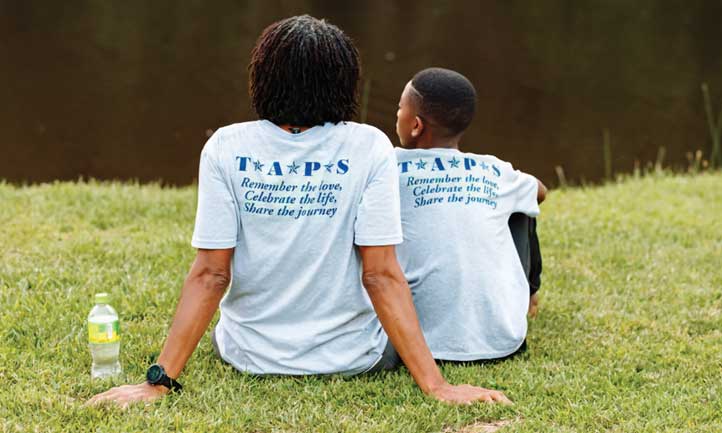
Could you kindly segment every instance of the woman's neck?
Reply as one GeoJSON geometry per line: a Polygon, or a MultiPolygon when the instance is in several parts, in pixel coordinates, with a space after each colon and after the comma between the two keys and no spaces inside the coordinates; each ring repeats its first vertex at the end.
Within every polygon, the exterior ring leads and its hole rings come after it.
{"type": "Polygon", "coordinates": [[[302,126],[295,126],[287,124],[279,124],[281,125],[276,125],[288,132],[293,134],[297,134],[306,130],[310,129],[310,127],[302,126]]]}

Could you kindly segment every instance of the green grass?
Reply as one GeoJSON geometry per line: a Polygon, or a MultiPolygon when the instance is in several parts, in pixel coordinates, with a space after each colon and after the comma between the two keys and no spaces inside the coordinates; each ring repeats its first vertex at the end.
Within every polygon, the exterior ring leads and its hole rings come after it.
{"type": "Polygon", "coordinates": [[[481,421],[513,420],[502,432],[653,432],[722,431],[722,174],[705,174],[697,176],[652,176],[599,187],[554,191],[543,206],[540,230],[545,266],[540,316],[529,327],[530,352],[516,359],[489,366],[446,366],[442,369],[449,380],[503,389],[516,404],[511,407],[486,406],[458,407],[439,404],[422,395],[405,370],[365,378],[255,378],[238,373],[215,358],[206,335],[182,375],[187,392],[147,406],[136,406],[124,412],[115,408],[86,408],[81,403],[112,384],[140,381],[146,368],[160,350],[183,279],[195,252],[189,245],[195,206],[195,188],[170,189],[115,183],[61,183],[28,187],[0,184],[0,422],[3,432],[58,431],[385,432],[450,432],[481,421]],[[123,376],[113,382],[91,382],[85,320],[95,292],[109,291],[121,316],[123,376]]]}

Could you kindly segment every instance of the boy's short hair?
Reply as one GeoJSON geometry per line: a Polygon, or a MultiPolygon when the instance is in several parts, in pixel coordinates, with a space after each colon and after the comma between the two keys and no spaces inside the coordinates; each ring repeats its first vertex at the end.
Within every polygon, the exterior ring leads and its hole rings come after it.
{"type": "Polygon", "coordinates": [[[475,113],[476,105],[476,94],[474,86],[466,77],[459,73],[448,69],[434,67],[425,69],[415,74],[411,81],[412,88],[416,91],[420,114],[424,117],[428,117],[431,121],[446,130],[446,135],[453,136],[460,134],[469,126],[475,113]]]}
{"type": "Polygon", "coordinates": [[[308,15],[292,17],[273,23],[263,31],[251,53],[249,90],[253,107],[260,118],[269,120],[277,124],[288,124],[296,126],[312,126],[330,122],[336,123],[354,118],[357,108],[357,85],[360,73],[360,63],[358,51],[349,37],[336,26],[308,15]]]}

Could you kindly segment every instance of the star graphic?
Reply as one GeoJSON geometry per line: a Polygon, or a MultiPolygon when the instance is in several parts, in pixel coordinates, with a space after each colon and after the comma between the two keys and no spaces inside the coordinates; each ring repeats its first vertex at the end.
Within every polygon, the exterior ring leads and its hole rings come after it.
{"type": "Polygon", "coordinates": [[[255,171],[262,171],[264,164],[262,164],[260,160],[255,160],[257,161],[253,161],[253,163],[255,171]]]}
{"type": "Polygon", "coordinates": [[[419,161],[415,163],[417,169],[421,170],[425,170],[425,169],[427,162],[426,162],[421,159],[419,159],[419,161]]]}
{"type": "Polygon", "coordinates": [[[295,161],[292,161],[294,162],[290,165],[287,165],[289,172],[289,174],[297,174],[300,167],[300,166],[295,163],[295,161]]]}
{"type": "Polygon", "coordinates": [[[329,163],[323,166],[326,168],[327,172],[331,173],[332,171],[333,166],[334,168],[334,163],[329,163]]]}
{"type": "Polygon", "coordinates": [[[460,160],[459,160],[454,157],[450,160],[447,161],[450,163],[451,167],[456,168],[459,166],[460,160]]]}

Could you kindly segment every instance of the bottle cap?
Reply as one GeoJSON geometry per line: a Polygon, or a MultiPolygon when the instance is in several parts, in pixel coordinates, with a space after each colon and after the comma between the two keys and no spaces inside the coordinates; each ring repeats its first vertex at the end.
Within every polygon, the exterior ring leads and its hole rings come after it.
{"type": "Polygon", "coordinates": [[[95,303],[98,304],[108,304],[109,298],[109,297],[108,293],[97,293],[95,296],[95,303]]]}

